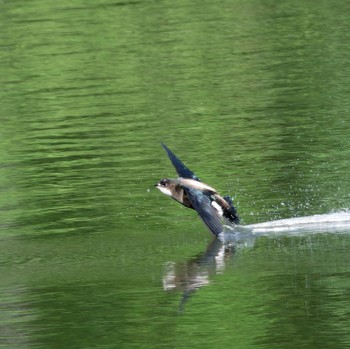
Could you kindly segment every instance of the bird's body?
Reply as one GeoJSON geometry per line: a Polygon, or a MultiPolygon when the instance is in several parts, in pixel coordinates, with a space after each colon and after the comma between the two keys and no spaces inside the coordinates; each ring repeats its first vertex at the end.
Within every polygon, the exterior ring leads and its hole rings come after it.
{"type": "Polygon", "coordinates": [[[230,225],[234,225],[239,223],[239,218],[235,208],[232,204],[231,198],[227,196],[223,197],[219,195],[215,189],[208,185],[200,181],[198,177],[190,170],[163,144],[162,144],[180,177],[176,179],[166,178],[159,181],[156,186],[161,192],[177,201],[186,207],[196,210],[200,217],[208,227],[213,234],[217,236],[221,233],[225,224],[230,225]]]}

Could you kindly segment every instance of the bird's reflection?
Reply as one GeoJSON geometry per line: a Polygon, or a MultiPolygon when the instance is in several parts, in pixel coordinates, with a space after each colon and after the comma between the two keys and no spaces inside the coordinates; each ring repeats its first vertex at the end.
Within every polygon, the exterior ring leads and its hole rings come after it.
{"type": "Polygon", "coordinates": [[[204,252],[183,262],[166,262],[163,278],[163,287],[165,291],[179,290],[183,292],[180,304],[180,311],[182,311],[186,302],[193,293],[201,287],[209,285],[214,275],[221,273],[224,271],[227,261],[232,258],[236,251],[241,245],[235,241],[224,241],[217,239],[213,239],[209,244],[204,252]]]}
{"type": "Polygon", "coordinates": [[[234,252],[234,245],[227,245],[216,239],[210,243],[205,251],[187,261],[178,263],[170,262],[166,263],[163,281],[164,290],[178,290],[189,291],[194,290],[209,284],[210,276],[214,275],[224,269],[225,262],[234,252]]]}

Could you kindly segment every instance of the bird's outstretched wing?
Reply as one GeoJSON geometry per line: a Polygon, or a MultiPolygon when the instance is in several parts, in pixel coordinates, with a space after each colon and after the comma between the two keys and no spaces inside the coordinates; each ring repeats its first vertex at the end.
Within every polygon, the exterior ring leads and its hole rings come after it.
{"type": "Polygon", "coordinates": [[[201,191],[193,188],[184,187],[184,190],[193,207],[197,212],[200,217],[214,235],[217,236],[223,231],[223,226],[222,219],[216,209],[212,206],[210,198],[201,191]]]}
{"type": "Polygon", "coordinates": [[[193,179],[199,181],[201,180],[189,169],[183,164],[181,160],[176,157],[176,156],[165,144],[161,143],[161,144],[167,153],[169,158],[174,166],[179,177],[193,179]]]}

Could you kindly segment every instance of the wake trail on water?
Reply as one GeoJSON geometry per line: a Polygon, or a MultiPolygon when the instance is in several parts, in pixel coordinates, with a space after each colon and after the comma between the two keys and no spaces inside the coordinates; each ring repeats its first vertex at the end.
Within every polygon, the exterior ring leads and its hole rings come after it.
{"type": "Polygon", "coordinates": [[[260,236],[293,235],[298,235],[324,233],[341,233],[350,234],[350,210],[347,209],[340,212],[336,212],[327,214],[319,214],[303,217],[299,217],[277,220],[254,224],[237,226],[233,229],[229,227],[225,226],[225,230],[220,234],[219,239],[223,241],[227,241],[231,240],[236,241],[243,239],[243,240],[260,236]]]}
{"type": "Polygon", "coordinates": [[[304,231],[315,232],[327,231],[330,232],[348,230],[350,233],[350,209],[345,211],[327,214],[318,214],[310,216],[290,218],[255,224],[244,226],[249,229],[250,229],[252,233],[259,233],[278,232],[282,233],[287,232],[306,232],[304,231]]]}

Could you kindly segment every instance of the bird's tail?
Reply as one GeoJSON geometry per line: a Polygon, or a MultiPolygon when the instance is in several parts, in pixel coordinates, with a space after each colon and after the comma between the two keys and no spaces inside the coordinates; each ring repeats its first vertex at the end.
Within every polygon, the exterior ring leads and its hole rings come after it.
{"type": "Polygon", "coordinates": [[[230,209],[229,207],[224,214],[224,215],[227,219],[233,223],[238,225],[240,223],[240,219],[238,215],[237,211],[233,204],[232,198],[229,196],[224,196],[225,201],[230,205],[230,209]]]}

